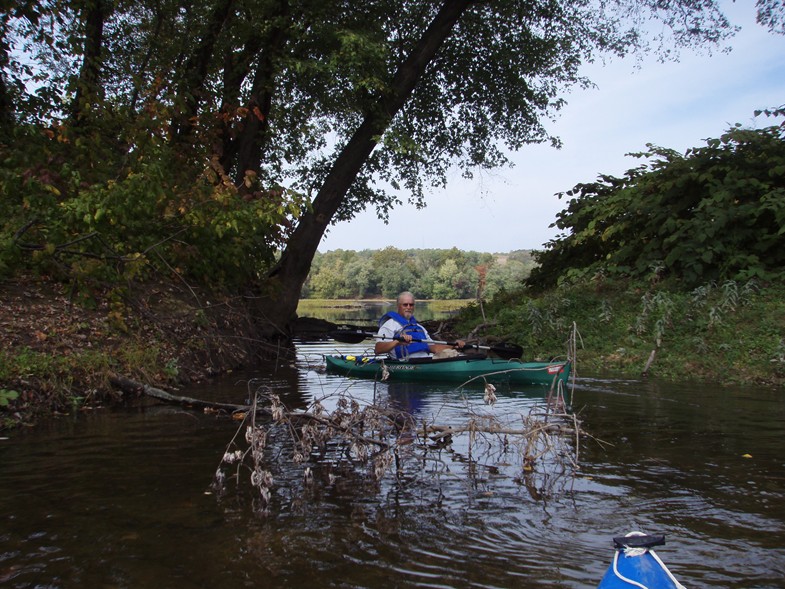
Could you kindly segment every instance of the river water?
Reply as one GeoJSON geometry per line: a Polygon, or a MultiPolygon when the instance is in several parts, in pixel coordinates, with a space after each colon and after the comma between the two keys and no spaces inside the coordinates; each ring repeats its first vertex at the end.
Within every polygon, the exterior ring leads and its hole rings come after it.
{"type": "MultiPolygon", "coordinates": [[[[314,464],[315,482],[303,484],[303,468],[280,460],[271,466],[275,479],[270,510],[261,514],[247,484],[218,494],[212,486],[213,475],[240,423],[227,417],[146,401],[123,407],[96,409],[53,418],[35,427],[9,433],[0,442],[0,587],[313,587],[315,583],[328,587],[595,587],[612,557],[611,538],[633,530],[665,534],[668,542],[657,552],[686,587],[785,587],[785,395],[783,390],[623,379],[580,373],[580,359],[573,403],[587,434],[578,447],[578,471],[544,460],[526,475],[512,453],[492,445],[472,455],[465,438],[442,450],[421,451],[413,446],[404,472],[377,482],[361,467],[334,464],[327,470],[314,464]]],[[[482,390],[425,384],[405,386],[348,379],[323,372],[323,353],[356,352],[366,347],[327,343],[299,344],[297,362],[279,362],[180,391],[184,396],[242,404],[259,383],[276,391],[289,406],[304,407],[311,401],[348,393],[364,402],[392,400],[421,419],[459,426],[470,416],[487,415],[514,421],[540,407],[543,391],[499,387],[496,405],[485,405],[482,390]]],[[[285,457],[287,444],[271,441],[272,449],[285,457]]]]}

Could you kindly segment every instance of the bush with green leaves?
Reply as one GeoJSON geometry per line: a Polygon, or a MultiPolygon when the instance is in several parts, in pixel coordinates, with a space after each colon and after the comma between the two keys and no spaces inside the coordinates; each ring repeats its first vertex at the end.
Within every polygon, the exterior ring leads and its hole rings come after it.
{"type": "Polygon", "coordinates": [[[709,139],[705,146],[688,150],[683,156],[672,150],[651,146],[647,152],[634,155],[651,159],[650,163],[628,171],[623,179],[602,175],[597,182],[578,185],[565,195],[571,198],[565,210],[558,214],[555,226],[564,232],[535,255],[540,266],[533,270],[526,284],[540,291],[564,281],[573,282],[596,276],[623,276],[651,280],[669,279],[689,288],[711,281],[782,278],[785,265],[785,127],[776,126],[755,130],[735,126],[718,139],[709,139]]]}
{"type": "Polygon", "coordinates": [[[151,144],[139,149],[109,176],[113,166],[107,162],[104,171],[92,175],[73,165],[78,150],[62,135],[31,132],[18,150],[0,146],[3,164],[0,168],[0,245],[0,273],[10,277],[16,272],[32,270],[58,278],[83,283],[93,281],[112,284],[159,274],[179,276],[218,286],[241,286],[265,271],[284,242],[292,220],[303,210],[304,202],[300,195],[275,187],[264,189],[252,176],[238,189],[216,166],[189,164],[168,148],[151,144]]]}

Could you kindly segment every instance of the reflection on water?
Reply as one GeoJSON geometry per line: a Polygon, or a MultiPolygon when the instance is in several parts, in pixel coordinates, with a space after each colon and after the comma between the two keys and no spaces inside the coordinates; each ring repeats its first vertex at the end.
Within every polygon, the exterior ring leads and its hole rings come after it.
{"type": "MultiPolygon", "coordinates": [[[[362,471],[339,463],[316,470],[316,485],[303,486],[301,470],[282,465],[276,468],[275,510],[267,518],[253,515],[251,495],[243,489],[218,497],[209,493],[214,471],[238,424],[226,418],[160,405],[83,412],[10,434],[0,442],[0,583],[12,587],[215,587],[266,586],[313,587],[314,580],[332,587],[593,587],[599,581],[611,557],[611,537],[633,529],[666,534],[669,543],[657,552],[687,587],[781,587],[785,576],[785,460],[782,443],[785,400],[781,391],[582,377],[575,399],[586,429],[597,439],[582,444],[579,477],[565,476],[554,470],[524,474],[514,460],[494,447],[470,460],[461,442],[417,460],[416,449],[402,474],[376,483],[362,471]]],[[[296,363],[264,366],[253,372],[180,391],[189,396],[238,403],[248,398],[250,378],[258,378],[297,406],[346,391],[363,400],[385,400],[410,408],[415,415],[448,424],[463,423],[468,415],[489,412],[509,420],[527,414],[538,400],[538,391],[502,390],[494,408],[483,406],[481,390],[423,384],[389,385],[325,374],[321,355],[333,351],[357,353],[364,345],[331,344],[302,346],[296,363]]]]}

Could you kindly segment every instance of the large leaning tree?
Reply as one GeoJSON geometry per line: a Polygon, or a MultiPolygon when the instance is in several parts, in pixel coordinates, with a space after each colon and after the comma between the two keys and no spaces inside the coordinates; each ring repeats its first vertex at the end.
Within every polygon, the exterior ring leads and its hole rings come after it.
{"type": "MultiPolygon", "coordinates": [[[[221,210],[250,201],[263,201],[253,213],[264,217],[265,223],[248,222],[235,242],[249,240],[257,251],[248,261],[228,260],[247,271],[245,288],[255,303],[261,336],[286,335],[318,245],[331,224],[348,221],[370,206],[384,219],[405,193],[415,209],[424,205],[428,188],[445,186],[451,167],[466,174],[509,164],[508,154],[529,143],[558,142],[542,125],[563,106],[566,89],[591,85],[580,73],[581,65],[609,55],[621,56],[654,51],[664,59],[675,57],[680,49],[720,47],[735,31],[714,0],[210,0],[29,0],[21,2],[0,1],[0,138],[8,144],[23,124],[48,128],[51,139],[70,148],[69,170],[79,166],[78,182],[68,184],[72,190],[148,175],[153,168],[169,191],[179,190],[188,177],[182,170],[196,170],[191,178],[232,188],[220,194],[221,210]],[[164,149],[177,162],[164,173],[153,165],[164,149]]],[[[162,227],[154,238],[159,258],[164,246],[198,249],[200,244],[176,219],[197,218],[195,200],[166,201],[166,195],[157,196],[148,222],[162,227]]],[[[775,31],[782,28],[782,5],[775,0],[758,0],[758,21],[775,31]]],[[[80,205],[69,208],[93,226],[105,212],[80,205]]],[[[229,217],[221,231],[239,230],[237,220],[229,217]]],[[[72,235],[71,249],[86,242],[72,235]]],[[[55,192],[64,201],[65,182],[55,192]]],[[[402,240],[409,236],[408,227],[401,227],[402,240]]]]}

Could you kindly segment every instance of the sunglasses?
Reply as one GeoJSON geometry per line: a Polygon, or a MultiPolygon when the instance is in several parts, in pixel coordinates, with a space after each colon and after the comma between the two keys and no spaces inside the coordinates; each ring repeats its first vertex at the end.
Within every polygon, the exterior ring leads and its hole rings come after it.
{"type": "Polygon", "coordinates": [[[415,303],[401,303],[401,306],[404,307],[414,307],[415,305],[415,303]]]}

